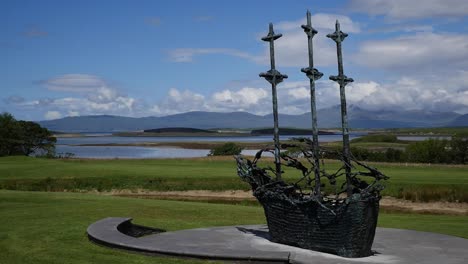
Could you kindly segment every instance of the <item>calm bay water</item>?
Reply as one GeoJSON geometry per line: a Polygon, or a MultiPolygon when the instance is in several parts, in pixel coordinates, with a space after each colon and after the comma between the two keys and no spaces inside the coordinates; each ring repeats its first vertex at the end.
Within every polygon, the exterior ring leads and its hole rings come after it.
{"type": "MultiPolygon", "coordinates": [[[[81,158],[179,158],[201,157],[205,156],[209,153],[209,149],[185,149],[173,147],[149,147],[127,146],[78,146],[84,144],[121,144],[132,143],[155,142],[265,142],[265,143],[274,141],[272,135],[258,136],[234,137],[118,137],[114,136],[93,134],[85,137],[57,138],[56,152],[60,154],[69,153],[73,153],[74,157],[81,158]]],[[[323,135],[319,137],[320,142],[341,141],[341,135],[323,135]]],[[[254,155],[257,150],[244,150],[241,154],[248,155],[254,155]]],[[[279,140],[286,140],[292,137],[310,137],[309,135],[299,136],[281,136],[279,140]]],[[[351,134],[350,138],[356,138],[363,134],[351,134]]]]}
{"type": "Polygon", "coordinates": [[[185,149],[170,147],[150,147],[118,146],[80,146],[60,145],[56,145],[56,153],[73,153],[76,158],[96,158],[100,159],[119,158],[182,158],[201,157],[205,156],[209,153],[209,149],[185,149]]]}
{"type": "MultiPolygon", "coordinates": [[[[100,158],[104,159],[111,158],[180,158],[201,157],[205,156],[209,153],[209,149],[185,149],[173,147],[149,147],[127,146],[78,146],[84,144],[116,144],[153,142],[266,142],[273,142],[272,135],[258,136],[234,137],[117,137],[106,134],[93,134],[85,137],[57,138],[56,152],[60,154],[67,153],[73,153],[76,158],[100,158]]],[[[319,141],[324,142],[341,141],[342,136],[338,134],[336,135],[323,135],[319,136],[319,141]]],[[[413,137],[398,137],[398,139],[419,141],[430,137],[415,136],[413,137]]],[[[255,155],[257,150],[244,150],[241,154],[248,155],[255,155]]],[[[280,136],[280,140],[286,140],[292,137],[311,137],[307,135],[301,136],[280,136]]],[[[349,139],[357,138],[365,134],[351,134],[349,139]]]]}
{"type": "MultiPolygon", "coordinates": [[[[105,159],[120,158],[130,159],[151,158],[183,158],[204,157],[208,155],[209,151],[208,149],[186,149],[167,147],[128,147],[112,146],[108,147],[98,146],[79,146],[57,145],[57,153],[75,153],[74,157],[85,158],[105,159]]],[[[242,155],[255,155],[258,150],[246,150],[242,151],[242,155]]],[[[270,153],[266,153],[262,156],[274,156],[270,153]]]]}
{"type": "MultiPolygon", "coordinates": [[[[106,136],[77,137],[65,138],[58,138],[57,144],[62,145],[98,144],[114,144],[118,143],[122,144],[129,143],[156,142],[273,142],[273,135],[263,135],[261,136],[229,137],[157,137],[128,137],[106,136]]],[[[324,142],[339,141],[343,137],[339,135],[323,135],[319,136],[319,141],[324,142]]],[[[292,137],[310,137],[310,135],[297,135],[291,136],[285,135],[287,136],[280,136],[280,140],[286,140],[292,137]]],[[[362,136],[364,134],[351,134],[350,139],[362,136]]]]}

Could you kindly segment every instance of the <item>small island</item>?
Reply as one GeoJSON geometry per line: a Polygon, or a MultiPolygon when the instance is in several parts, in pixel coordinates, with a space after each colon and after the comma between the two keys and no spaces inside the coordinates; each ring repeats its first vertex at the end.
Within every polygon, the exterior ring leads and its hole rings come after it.
{"type": "Polygon", "coordinates": [[[117,132],[112,134],[113,136],[128,137],[239,137],[252,136],[248,131],[237,131],[210,129],[204,129],[184,127],[167,127],[163,128],[147,129],[141,131],[117,132]]]}
{"type": "Polygon", "coordinates": [[[166,128],[161,128],[144,130],[143,132],[148,133],[217,133],[216,131],[200,129],[195,128],[179,127],[170,127],[166,128]]]}
{"type": "MultiPolygon", "coordinates": [[[[187,136],[194,137],[233,137],[258,136],[267,135],[273,135],[273,128],[268,128],[248,130],[228,130],[208,129],[204,129],[184,127],[168,127],[164,128],[148,129],[142,131],[124,132],[113,133],[113,136],[142,137],[158,137],[162,136],[167,137],[183,137],[187,136]]],[[[308,129],[290,128],[279,128],[279,135],[312,135],[312,130],[308,129]]],[[[319,131],[319,135],[334,135],[335,133],[331,131],[319,131]]]]}

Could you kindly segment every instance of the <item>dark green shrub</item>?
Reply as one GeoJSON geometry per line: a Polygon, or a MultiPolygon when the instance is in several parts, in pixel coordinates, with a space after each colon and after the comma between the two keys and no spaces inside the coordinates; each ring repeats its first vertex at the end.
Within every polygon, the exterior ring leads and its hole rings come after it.
{"type": "Polygon", "coordinates": [[[243,149],[242,147],[232,142],[228,142],[220,146],[215,147],[212,149],[211,149],[209,154],[207,155],[210,156],[214,156],[233,155],[239,155],[243,149]]]}
{"type": "Polygon", "coordinates": [[[54,153],[55,147],[56,139],[48,129],[42,127],[37,123],[29,121],[17,121],[10,113],[2,113],[0,116],[0,156],[21,155],[25,155],[27,156],[38,152],[47,154],[54,153]]]}
{"type": "Polygon", "coordinates": [[[409,162],[434,163],[446,163],[450,162],[450,148],[448,140],[443,140],[435,138],[430,138],[430,139],[409,144],[406,149],[407,158],[409,162]]]}
{"type": "Polygon", "coordinates": [[[385,156],[384,160],[380,160],[380,161],[391,162],[402,162],[406,160],[405,152],[401,150],[392,148],[388,148],[385,152],[385,156]]]}
{"type": "Polygon", "coordinates": [[[290,147],[280,153],[282,157],[283,156],[287,156],[291,157],[296,158],[300,157],[303,153],[301,148],[299,147],[290,147]]]}
{"type": "Polygon", "coordinates": [[[365,161],[369,161],[370,156],[371,156],[374,154],[368,150],[364,148],[355,147],[351,147],[350,151],[354,157],[358,160],[365,161]]]}
{"type": "Polygon", "coordinates": [[[464,164],[468,163],[468,133],[458,133],[453,136],[451,141],[450,144],[450,155],[452,163],[459,164],[464,164]]]}

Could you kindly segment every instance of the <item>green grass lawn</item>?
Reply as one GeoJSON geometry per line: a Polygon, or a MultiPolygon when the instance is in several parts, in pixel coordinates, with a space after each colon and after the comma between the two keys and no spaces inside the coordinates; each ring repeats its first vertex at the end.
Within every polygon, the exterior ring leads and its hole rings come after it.
{"type": "MultiPolygon", "coordinates": [[[[0,227],[0,263],[4,264],[43,263],[118,263],[206,263],[207,261],[145,256],[106,248],[89,242],[85,233],[88,225],[100,219],[111,216],[120,217],[134,217],[134,223],[156,227],[168,230],[176,230],[201,227],[247,224],[258,224],[265,223],[262,208],[253,206],[242,206],[186,202],[152,200],[112,197],[87,194],[70,193],[30,192],[0,190],[0,216],[2,220],[0,227]]],[[[385,227],[400,228],[442,233],[468,238],[468,216],[455,216],[400,214],[393,214],[381,213],[378,226],[385,227]]]]}
{"type": "MultiPolygon", "coordinates": [[[[49,159],[25,157],[1,157],[0,162],[0,189],[32,191],[60,191],[97,190],[102,191],[116,189],[144,189],[161,191],[178,190],[228,190],[249,189],[249,186],[237,177],[235,160],[229,157],[189,159],[115,160],[49,159]]],[[[428,165],[418,164],[374,163],[369,163],[391,177],[383,194],[396,197],[419,201],[443,200],[468,202],[468,166],[428,165]]],[[[285,176],[288,181],[300,176],[298,172],[285,168],[285,176]]],[[[335,170],[341,165],[334,161],[326,161],[326,169],[335,170]]]]}

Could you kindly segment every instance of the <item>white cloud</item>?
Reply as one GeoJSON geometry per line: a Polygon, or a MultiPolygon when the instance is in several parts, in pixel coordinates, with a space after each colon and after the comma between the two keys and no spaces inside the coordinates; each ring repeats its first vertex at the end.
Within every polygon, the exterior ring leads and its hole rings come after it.
{"type": "Polygon", "coordinates": [[[78,92],[91,92],[98,88],[106,85],[105,81],[98,77],[93,75],[83,74],[68,74],[59,76],[46,80],[38,82],[43,85],[52,91],[78,92]]]}
{"type": "MultiPolygon", "coordinates": [[[[295,84],[291,85],[284,91],[280,90],[281,99],[283,100],[282,107],[285,111],[294,110],[291,114],[297,114],[306,112],[310,111],[310,90],[309,81],[305,81],[303,82],[296,82],[295,84]]],[[[316,88],[315,92],[316,98],[316,105],[317,109],[325,108],[333,106],[339,104],[339,92],[338,85],[334,82],[325,79],[316,82],[316,88]]]]}
{"type": "Polygon", "coordinates": [[[181,91],[181,90],[172,87],[165,98],[151,107],[151,113],[159,116],[164,115],[174,114],[192,111],[209,111],[222,112],[243,111],[247,111],[255,113],[268,113],[268,111],[265,112],[265,107],[269,99],[269,94],[267,90],[263,88],[242,87],[240,90],[225,90],[214,93],[207,97],[188,90],[181,91]]]}
{"type": "Polygon", "coordinates": [[[57,108],[62,109],[66,111],[77,112],[85,114],[124,114],[129,115],[133,114],[135,99],[126,97],[118,97],[112,101],[108,101],[98,102],[90,100],[88,98],[67,97],[63,98],[53,99],[48,106],[57,108]]]}
{"type": "Polygon", "coordinates": [[[288,91],[288,95],[295,99],[309,99],[310,97],[310,90],[304,87],[299,87],[301,88],[295,88],[288,91]]]}
{"type": "Polygon", "coordinates": [[[44,116],[45,119],[47,120],[58,119],[62,117],[62,114],[60,112],[56,111],[47,111],[45,115],[44,116]]]}
{"type": "Polygon", "coordinates": [[[256,104],[261,100],[268,97],[268,92],[263,88],[255,88],[245,87],[237,91],[226,90],[218,92],[213,95],[213,99],[218,102],[223,103],[228,103],[228,104],[232,103],[247,106],[251,105],[256,104]]]}
{"type": "Polygon", "coordinates": [[[278,89],[288,89],[299,88],[307,86],[308,88],[309,84],[309,81],[292,81],[288,79],[288,81],[283,82],[278,85],[278,89]]]}
{"type": "Polygon", "coordinates": [[[78,116],[81,114],[77,111],[68,111],[68,116],[73,117],[78,116]]]}
{"type": "MultiPolygon", "coordinates": [[[[318,13],[311,16],[311,23],[314,28],[328,33],[335,31],[335,24],[336,20],[339,20],[341,29],[342,31],[350,33],[357,33],[361,32],[360,24],[353,21],[347,16],[335,14],[322,13],[318,13]]],[[[275,29],[283,31],[293,31],[298,29],[302,31],[301,25],[306,24],[306,20],[305,16],[299,20],[293,21],[282,21],[275,24],[275,29]]]]}
{"type": "MultiPolygon", "coordinates": [[[[278,39],[275,43],[276,61],[281,67],[296,66],[301,66],[303,67],[308,65],[307,44],[307,39],[306,35],[301,27],[301,25],[306,23],[305,17],[295,21],[281,21],[274,24],[275,32],[284,34],[282,38],[278,39]]],[[[314,37],[314,46],[315,51],[321,50],[315,53],[315,64],[318,66],[324,66],[333,65],[336,60],[336,51],[332,41],[325,36],[329,33],[332,33],[335,29],[335,20],[339,20],[343,31],[350,33],[359,33],[361,30],[359,24],[353,21],[347,16],[332,14],[319,13],[311,16],[313,27],[319,31],[319,34],[314,37]]],[[[256,63],[268,65],[270,63],[269,58],[269,46],[264,43],[264,51],[260,54],[252,54],[235,49],[223,48],[182,48],[174,49],[169,51],[169,59],[174,62],[192,62],[196,56],[215,54],[227,55],[246,59],[256,63]]],[[[267,34],[267,30],[258,34],[259,38],[267,34]]]]}
{"type": "MultiPolygon", "coordinates": [[[[283,37],[279,39],[275,42],[275,52],[277,64],[283,67],[304,67],[308,65],[308,48],[307,37],[300,25],[306,24],[305,17],[295,21],[282,21],[274,24],[275,32],[282,33],[283,37]]],[[[359,33],[361,30],[359,24],[353,21],[347,16],[332,14],[319,13],[311,16],[312,25],[319,33],[313,38],[314,52],[314,66],[328,66],[336,64],[336,49],[333,41],[327,38],[326,35],[335,31],[335,23],[337,19],[340,20],[341,30],[348,33],[359,33]]],[[[264,53],[260,56],[251,57],[258,63],[265,64],[269,64],[269,47],[265,44],[264,53]]]]}
{"type": "MultiPolygon", "coordinates": [[[[306,34],[299,28],[301,23],[297,23],[298,27],[293,30],[283,32],[283,37],[275,41],[275,52],[277,65],[281,67],[304,67],[308,65],[308,47],[306,34]]],[[[333,65],[336,61],[336,51],[332,41],[325,37],[327,34],[332,32],[320,32],[313,38],[314,52],[314,65],[316,67],[333,65]]],[[[263,56],[257,58],[256,61],[265,65],[269,64],[269,47],[265,42],[263,56]]]]}
{"type": "Polygon", "coordinates": [[[251,112],[259,114],[266,114],[272,111],[268,111],[271,107],[271,94],[270,89],[263,88],[249,87],[242,87],[239,89],[228,89],[218,92],[214,93],[209,99],[209,107],[214,111],[230,112],[235,111],[244,111],[251,112]]]}
{"type": "MultiPolygon", "coordinates": [[[[67,97],[55,99],[45,99],[22,102],[16,105],[25,109],[46,111],[45,119],[53,119],[62,117],[64,112],[69,116],[96,114],[112,114],[130,116],[145,116],[154,115],[161,116],[193,111],[202,111],[225,112],[243,111],[263,115],[272,113],[271,91],[270,87],[260,87],[238,86],[238,89],[231,88],[204,95],[188,90],[182,90],[174,88],[169,89],[167,96],[156,104],[148,105],[143,101],[126,97],[117,97],[113,100],[104,99],[98,102],[90,100],[86,97],[67,97]]],[[[345,87],[348,105],[356,105],[366,109],[378,110],[383,109],[392,109],[405,110],[421,109],[435,111],[454,111],[460,113],[468,113],[468,71],[459,71],[443,80],[438,75],[418,77],[402,77],[393,82],[378,83],[374,81],[354,82],[345,87]]],[[[310,111],[310,93],[308,80],[288,83],[282,83],[278,90],[278,102],[279,112],[285,114],[300,114],[310,111]]],[[[338,105],[340,101],[338,84],[329,80],[321,80],[316,83],[317,108],[320,109],[338,105]]]]}
{"type": "Polygon", "coordinates": [[[390,26],[378,28],[373,28],[368,30],[367,32],[370,33],[383,33],[402,32],[406,33],[415,32],[432,32],[434,31],[434,27],[430,25],[424,25],[404,24],[400,24],[395,26],[390,26]]]}
{"type": "MultiPolygon", "coordinates": [[[[26,101],[18,100],[10,106],[30,111],[40,111],[47,114],[43,117],[50,119],[59,118],[65,115],[71,116],[82,115],[108,114],[130,116],[145,116],[154,115],[161,116],[192,111],[204,111],[225,112],[244,111],[262,115],[272,113],[271,90],[267,82],[261,85],[249,85],[245,83],[240,83],[236,86],[204,95],[193,91],[174,88],[169,89],[166,97],[152,105],[142,100],[122,95],[110,86],[95,87],[92,92],[83,93],[74,91],[70,96],[58,98],[49,98],[26,101]]],[[[468,113],[468,71],[459,70],[452,74],[446,75],[442,78],[438,73],[416,76],[396,77],[394,82],[359,81],[349,84],[346,88],[346,93],[348,105],[354,104],[367,109],[397,109],[401,110],[422,109],[436,111],[455,111],[461,113],[468,113]]],[[[310,100],[309,81],[288,81],[281,83],[278,87],[278,102],[279,112],[285,114],[299,114],[310,111],[310,100]]],[[[339,105],[339,89],[336,83],[326,79],[322,79],[316,82],[317,109],[339,105]]]]}
{"type": "MultiPolygon", "coordinates": [[[[385,109],[390,110],[394,109],[405,110],[421,109],[438,112],[445,111],[454,111],[460,113],[468,113],[468,71],[459,71],[443,79],[439,75],[416,77],[401,77],[392,82],[381,83],[373,81],[365,81],[350,83],[345,88],[348,105],[357,105],[363,108],[375,110],[385,109]]],[[[173,88],[165,100],[154,106],[158,115],[171,114],[197,110],[222,112],[245,111],[257,114],[268,114],[272,112],[271,99],[271,89],[264,87],[253,87],[239,86],[238,89],[227,89],[204,96],[188,91],[182,92],[173,88]],[[198,98],[192,102],[191,98],[198,98]]],[[[289,82],[282,83],[278,90],[278,105],[280,113],[289,114],[299,114],[310,111],[310,93],[308,81],[289,82]]],[[[339,105],[340,101],[338,84],[329,80],[321,80],[316,83],[317,109],[339,105]]]]}
{"type": "Polygon", "coordinates": [[[432,111],[454,111],[460,113],[468,113],[468,85],[466,81],[468,77],[468,71],[460,71],[444,80],[438,76],[425,76],[419,79],[412,77],[403,77],[392,83],[381,83],[371,82],[355,83],[351,84],[347,90],[347,96],[350,103],[359,105],[365,108],[377,110],[380,109],[422,109],[432,111]]]}
{"type": "Polygon", "coordinates": [[[362,82],[353,84],[349,84],[346,89],[346,93],[347,100],[348,100],[355,103],[364,100],[368,100],[373,101],[372,95],[379,92],[380,85],[378,83],[371,81],[367,82],[362,82]]]}
{"type": "Polygon", "coordinates": [[[265,90],[261,88],[258,89],[246,87],[238,91],[224,90],[213,94],[207,98],[205,96],[187,90],[181,91],[175,88],[171,88],[165,98],[160,102],[154,105],[151,109],[152,113],[158,115],[164,115],[181,113],[191,111],[220,111],[224,112],[229,111],[247,111],[256,112],[251,110],[263,102],[261,102],[267,95],[265,90]]]}
{"type": "Polygon", "coordinates": [[[364,42],[360,47],[358,54],[353,58],[356,62],[366,66],[371,67],[395,70],[408,73],[408,71],[415,72],[420,72],[426,70],[430,70],[431,72],[456,69],[462,66],[467,68],[468,64],[468,35],[464,34],[439,34],[429,32],[406,36],[402,36],[391,39],[364,42]]]}
{"type": "Polygon", "coordinates": [[[160,103],[153,105],[150,109],[151,114],[160,116],[180,113],[192,111],[208,111],[209,107],[206,105],[205,98],[203,95],[192,92],[188,90],[180,91],[175,88],[171,88],[168,93],[168,94],[160,103]]]}
{"type": "Polygon", "coordinates": [[[364,12],[374,16],[379,15],[383,15],[391,19],[397,20],[402,19],[415,19],[437,17],[462,17],[468,15],[468,1],[464,0],[428,0],[420,1],[398,0],[351,0],[351,8],[359,12],[364,12]]]}
{"type": "Polygon", "coordinates": [[[118,90],[113,87],[109,86],[107,82],[101,78],[97,76],[85,74],[67,74],[39,82],[51,91],[69,92],[72,96],[51,99],[49,98],[22,102],[15,105],[27,109],[35,109],[39,108],[50,109],[46,114],[52,116],[60,112],[66,113],[70,116],[93,114],[106,114],[135,115],[140,111],[137,99],[121,94],[118,90]]]}
{"type": "MultiPolygon", "coordinates": [[[[219,91],[207,96],[200,95],[187,90],[183,91],[173,88],[168,93],[166,97],[160,102],[151,107],[152,113],[156,115],[164,115],[180,113],[191,111],[235,112],[236,111],[244,111],[261,115],[270,114],[272,111],[271,89],[263,87],[249,87],[244,86],[237,89],[227,89],[219,91]]],[[[309,91],[308,82],[294,82],[289,85],[283,85],[278,91],[278,107],[280,113],[289,114],[300,114],[310,111],[309,91]]],[[[319,107],[327,107],[335,105],[339,103],[338,89],[331,81],[326,81],[321,83],[317,91],[322,95],[318,100],[319,107]]]]}

